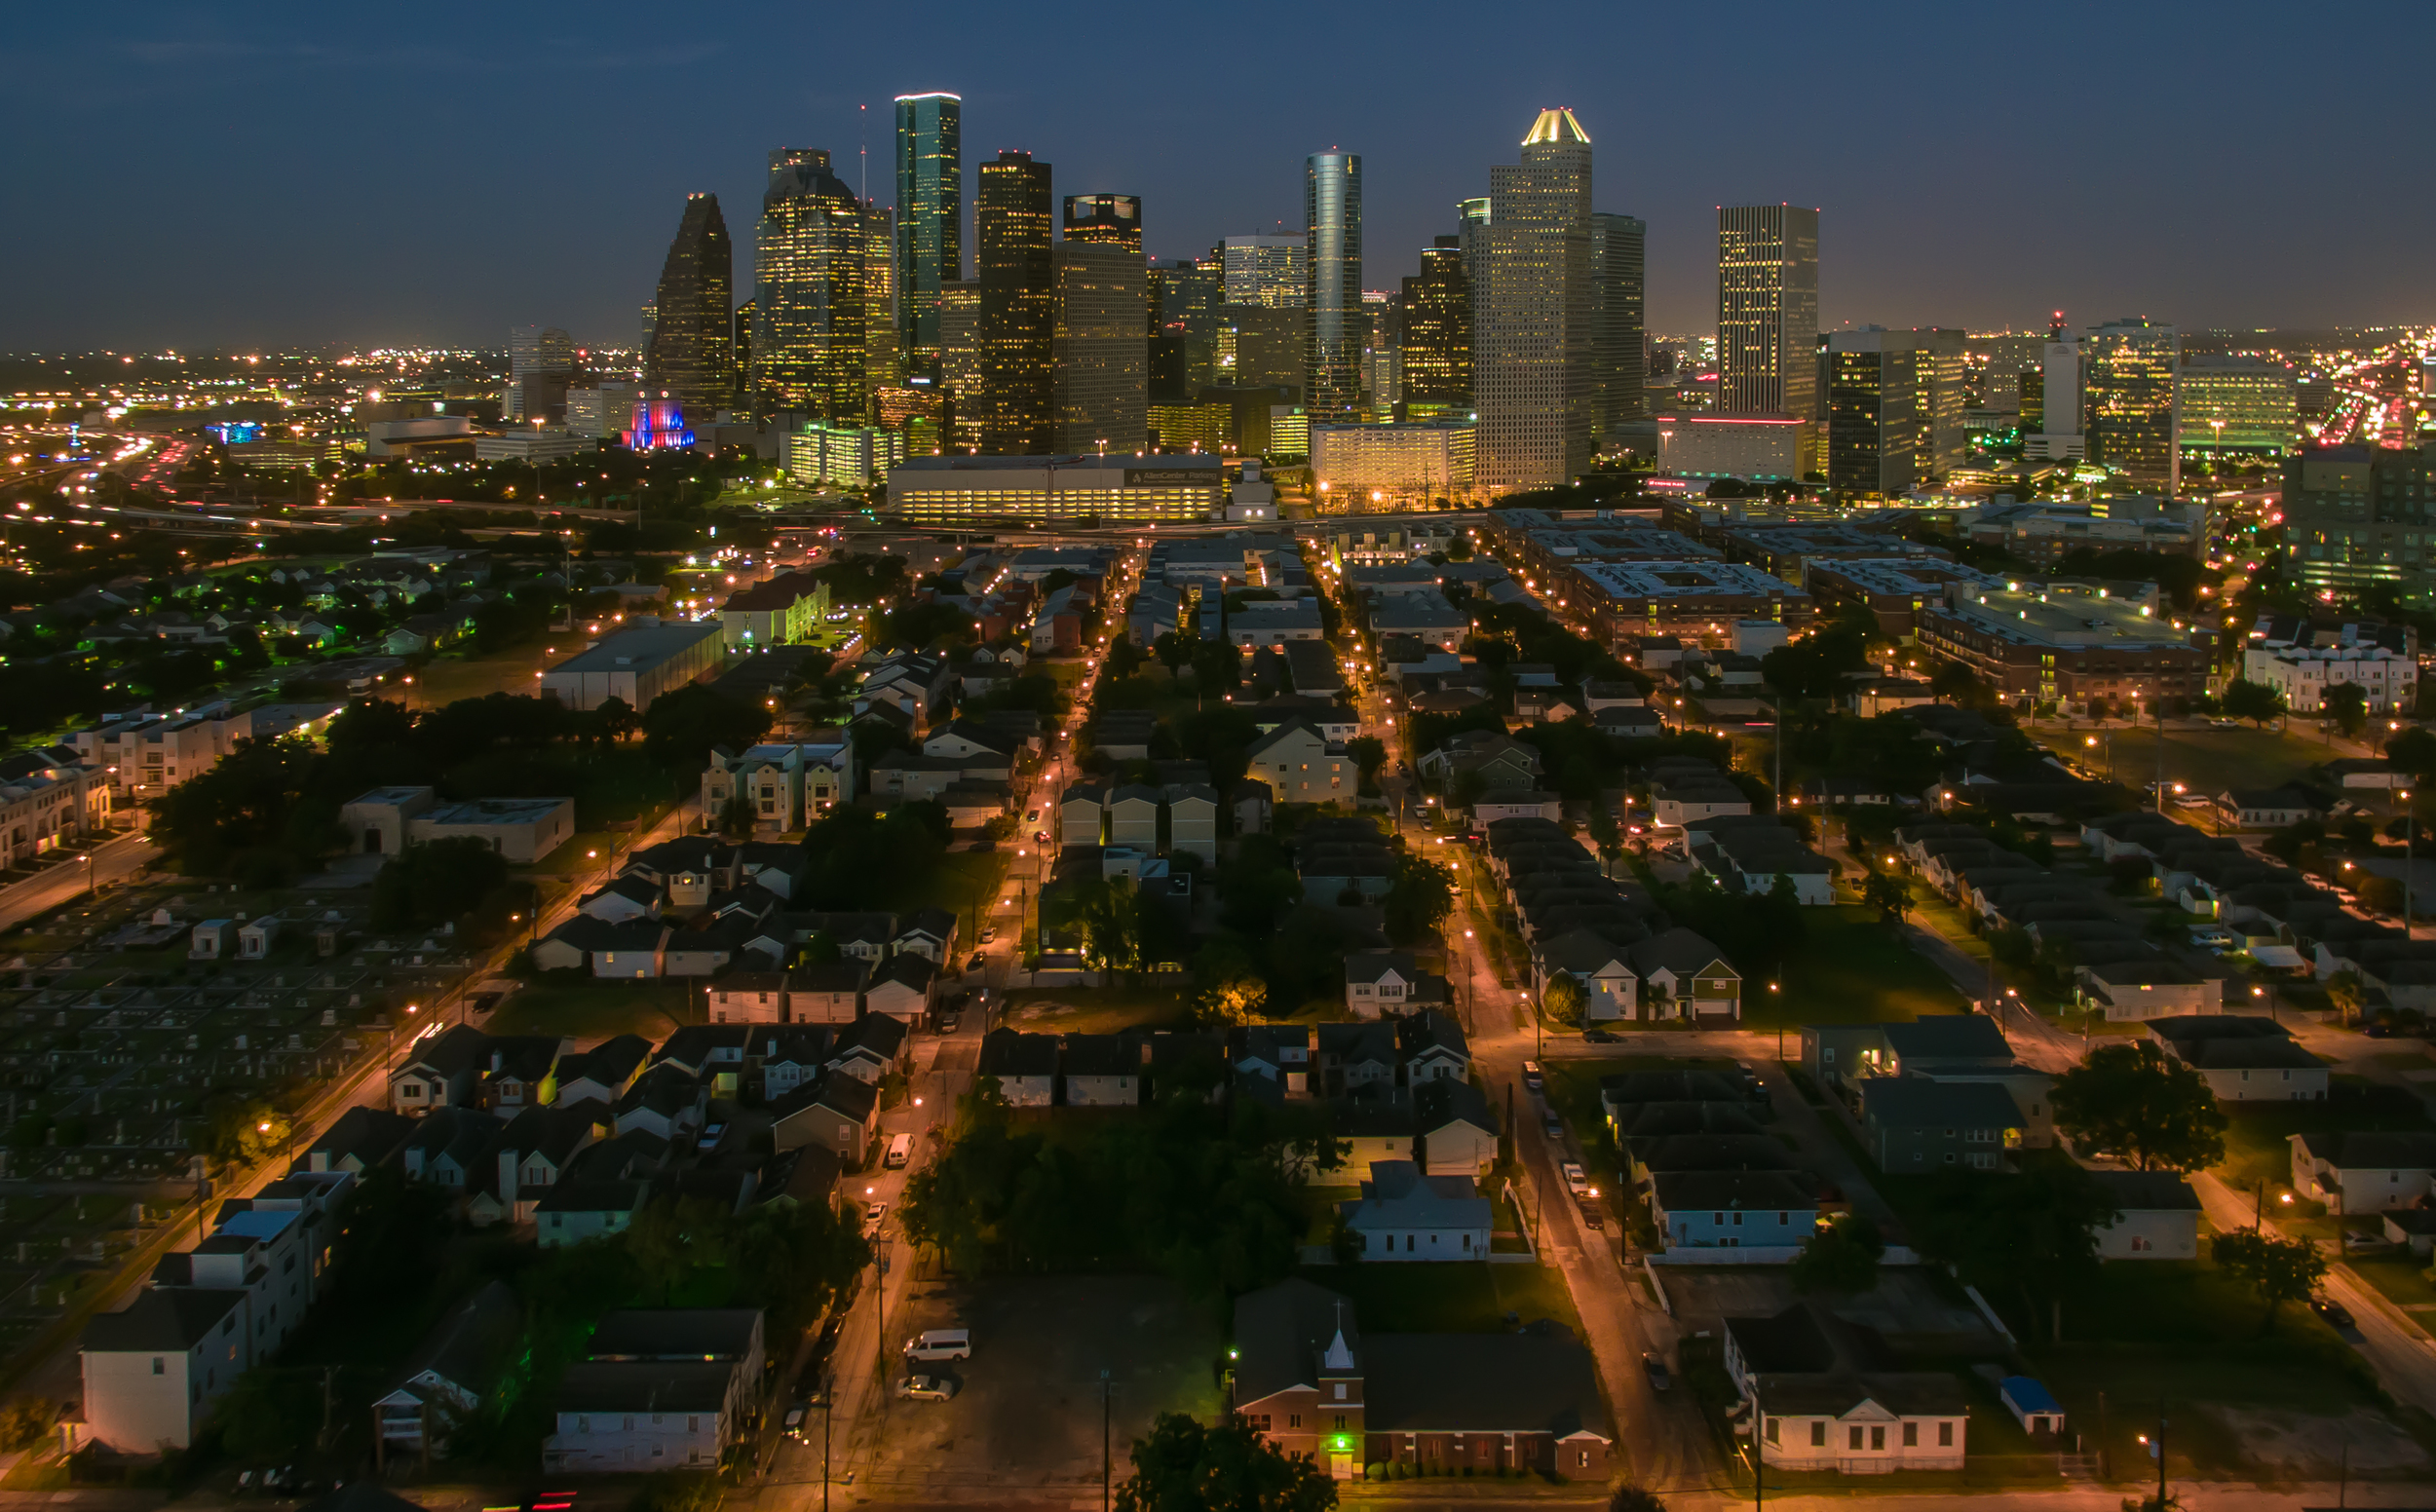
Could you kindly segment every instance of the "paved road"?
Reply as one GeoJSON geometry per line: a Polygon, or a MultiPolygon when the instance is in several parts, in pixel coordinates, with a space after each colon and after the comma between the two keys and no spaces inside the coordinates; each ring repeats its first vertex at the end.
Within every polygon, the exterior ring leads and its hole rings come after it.
{"type": "MultiPolygon", "coordinates": [[[[2330,1268],[2324,1291],[2351,1312],[2356,1326],[2340,1330],[2373,1367],[2381,1385],[2400,1402],[2436,1413],[2436,1345],[2400,1310],[2340,1262],[2330,1268]]],[[[2223,1232],[2250,1227],[2257,1215],[2254,1196],[2233,1191],[2212,1172],[2200,1172],[2191,1178],[2211,1226],[2223,1232]]],[[[2270,1235],[2280,1231],[2271,1217],[2260,1225],[2270,1235]]]]}
{"type": "Polygon", "coordinates": [[[93,858],[89,864],[72,860],[53,866],[43,873],[0,891],[0,927],[8,927],[76,898],[95,888],[126,880],[158,856],[158,849],[139,832],[114,836],[88,853],[93,858]]]}

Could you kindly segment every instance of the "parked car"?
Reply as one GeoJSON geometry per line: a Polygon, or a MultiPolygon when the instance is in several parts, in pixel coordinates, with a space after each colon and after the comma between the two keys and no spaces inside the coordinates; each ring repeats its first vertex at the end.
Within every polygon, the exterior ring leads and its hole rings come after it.
{"type": "Polygon", "coordinates": [[[896,1394],[902,1399],[946,1402],[960,1390],[960,1383],[955,1378],[946,1376],[909,1375],[899,1382],[896,1394]]]}
{"type": "Polygon", "coordinates": [[[971,1352],[971,1331],[964,1328],[942,1328],[927,1330],[907,1341],[904,1351],[908,1359],[924,1362],[970,1359],[971,1352]]]}
{"type": "Polygon", "coordinates": [[[2321,1294],[2312,1298],[2310,1304],[2311,1309],[2329,1324],[2340,1329],[2349,1329],[2355,1327],[2353,1315],[2341,1304],[2321,1294]]]}
{"type": "Polygon", "coordinates": [[[1600,1030],[1586,1030],[1581,1037],[1585,1042],[1595,1044],[1612,1044],[1619,1042],[1619,1037],[1612,1032],[1600,1030]]]}
{"type": "Polygon", "coordinates": [[[1552,1112],[1543,1116],[1543,1129],[1546,1136],[1553,1141],[1561,1141],[1564,1131],[1562,1119],[1552,1112]]]}
{"type": "Polygon", "coordinates": [[[1576,1162],[1567,1161],[1561,1164],[1560,1171],[1570,1191],[1578,1197],[1585,1195],[1589,1190],[1586,1175],[1581,1165],[1576,1162]]]}
{"type": "Polygon", "coordinates": [[[1603,1214],[1589,1201],[1582,1201],[1578,1206],[1584,1227],[1595,1231],[1603,1231],[1604,1228],[1603,1214]]]}
{"type": "Polygon", "coordinates": [[[983,969],[986,964],[986,957],[982,952],[976,951],[971,958],[967,965],[967,971],[979,971],[983,969]]]}
{"type": "Polygon", "coordinates": [[[997,936],[997,930],[994,925],[983,927],[978,940],[981,944],[986,945],[994,942],[997,936]]]}
{"type": "Polygon", "coordinates": [[[1653,1389],[1661,1392],[1669,1390],[1671,1385],[1670,1372],[1663,1358],[1655,1353],[1645,1352],[1642,1356],[1642,1368],[1653,1389]]]}
{"type": "Polygon", "coordinates": [[[865,1216],[866,1231],[876,1232],[883,1223],[889,1210],[889,1203],[885,1201],[875,1201],[868,1204],[865,1216]]]}
{"type": "Polygon", "coordinates": [[[1024,822],[1036,824],[1040,821],[1040,812],[1037,808],[1026,812],[1024,822]]]}
{"type": "Polygon", "coordinates": [[[804,1427],[812,1402],[807,1398],[798,1400],[789,1406],[782,1420],[782,1427],[787,1436],[803,1441],[805,1437],[804,1427]]]}
{"type": "Polygon", "coordinates": [[[939,1022],[939,1032],[943,1034],[954,1034],[959,1030],[961,1022],[961,1013],[952,1009],[941,1015],[939,1022]]]}

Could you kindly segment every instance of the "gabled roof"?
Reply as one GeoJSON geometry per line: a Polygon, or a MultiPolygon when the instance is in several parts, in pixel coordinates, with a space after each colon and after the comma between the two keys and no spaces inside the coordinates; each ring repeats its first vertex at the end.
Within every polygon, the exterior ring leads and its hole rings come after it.
{"type": "Polygon", "coordinates": [[[1139,1052],[1131,1041],[1119,1035],[1071,1034],[1065,1037],[1062,1049],[1063,1070],[1068,1077],[1134,1077],[1140,1075],[1141,1066],[1139,1052]]]}
{"type": "Polygon", "coordinates": [[[2116,1208],[2127,1214],[2146,1211],[2201,1211],[2201,1202],[2189,1181],[2180,1174],[2168,1171],[2092,1170],[2089,1175],[2116,1208]]]}
{"type": "Polygon", "coordinates": [[[906,1037],[906,1029],[902,1022],[888,1014],[866,1012],[838,1035],[832,1046],[831,1057],[832,1063],[856,1051],[884,1062],[894,1062],[901,1052],[906,1037]]]}
{"type": "Polygon", "coordinates": [[[1235,1305],[1233,1337],[1237,1357],[1235,1402],[1240,1407],[1299,1386],[1316,1386],[1321,1377],[1321,1356],[1341,1346],[1343,1363],[1333,1374],[1359,1375],[1364,1349],[1352,1304],[1345,1297],[1298,1277],[1238,1296],[1235,1305]]]}
{"type": "Polygon", "coordinates": [[[984,1038],[979,1053],[976,1074],[1001,1077],[1054,1077],[1058,1064],[1058,1043],[1055,1036],[1021,1032],[1003,1027],[992,1031],[984,1038]]]}
{"type": "Polygon", "coordinates": [[[1467,1082],[1446,1077],[1423,1081],[1412,1093],[1417,1127],[1424,1136],[1461,1121],[1495,1137],[1499,1128],[1498,1117],[1482,1091],[1467,1082]]]}
{"type": "Polygon", "coordinates": [[[1643,978],[1660,969],[1671,971],[1678,978],[1690,977],[1717,966],[1738,978],[1738,974],[1714,944],[1689,928],[1674,927],[1629,947],[1630,964],[1643,978]]]}
{"type": "Polygon", "coordinates": [[[1888,1126],[1943,1126],[1959,1128],[2019,1128],[2025,1124],[2017,1105],[2005,1088],[1991,1082],[1944,1082],[1910,1077],[1864,1077],[1859,1088],[1864,1121],[1888,1126]]]}
{"type": "Polygon", "coordinates": [[[2014,1055],[2000,1028],[1992,1017],[1975,1013],[1927,1015],[1910,1022],[1884,1024],[1882,1033],[1888,1047],[1902,1060],[1990,1060],[2007,1064],[2014,1055]]]}
{"type": "Polygon", "coordinates": [[[926,957],[910,952],[903,952],[889,957],[879,964],[872,976],[868,990],[875,990],[884,985],[900,985],[919,993],[927,993],[937,974],[937,966],[926,957]]]}
{"type": "Polygon", "coordinates": [[[1814,1209],[1817,1201],[1808,1178],[1796,1170],[1742,1171],[1707,1170],[1653,1173],[1652,1187],[1658,1205],[1670,1211],[1691,1211],[1702,1209],[1774,1211],[1814,1209]]]}

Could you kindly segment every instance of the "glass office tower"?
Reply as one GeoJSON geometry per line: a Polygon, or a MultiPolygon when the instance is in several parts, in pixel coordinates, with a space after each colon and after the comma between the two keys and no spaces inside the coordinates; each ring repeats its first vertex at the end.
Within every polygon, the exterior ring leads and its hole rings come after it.
{"type": "Polygon", "coordinates": [[[1035,162],[1027,152],[1006,150],[979,168],[975,226],[979,301],[982,451],[994,455],[1044,454],[1053,445],[1054,412],[1053,338],[1057,300],[1053,251],[1050,165],[1035,162]]]}
{"type": "Polygon", "coordinates": [[[757,237],[757,265],[751,348],[751,389],[755,412],[802,411],[826,421],[864,419],[868,396],[866,229],[864,212],[851,190],[833,173],[829,153],[818,148],[773,149],[757,237]]]}
{"type": "Polygon", "coordinates": [[[934,374],[938,354],[937,306],[941,285],[963,281],[962,217],[961,98],[953,94],[930,93],[896,97],[896,291],[902,359],[911,371],[934,374]]]}
{"type": "Polygon", "coordinates": [[[728,403],[733,394],[733,249],[715,193],[689,194],[680,226],[664,262],[644,361],[646,388],[676,401],[686,413],[707,419],[728,403]]]}
{"type": "Polygon", "coordinates": [[[1315,415],[1352,412],[1360,403],[1360,365],[1366,322],[1361,284],[1361,161],[1358,155],[1330,151],[1307,158],[1307,324],[1305,395],[1308,408],[1315,415]]]}

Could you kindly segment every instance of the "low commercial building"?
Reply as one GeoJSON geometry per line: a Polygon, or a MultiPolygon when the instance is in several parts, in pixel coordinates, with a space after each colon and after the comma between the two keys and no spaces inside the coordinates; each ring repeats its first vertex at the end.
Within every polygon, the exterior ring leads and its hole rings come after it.
{"type": "Polygon", "coordinates": [[[2117,498],[2083,504],[2044,502],[2000,506],[1984,510],[1965,530],[1973,544],[1995,547],[2044,569],[2070,553],[2080,549],[2148,551],[2165,554],[2192,554],[2205,537],[2204,508],[2166,505],[2157,500],[2117,498]]]}
{"type": "Polygon", "coordinates": [[[791,476],[806,485],[865,489],[884,481],[895,466],[905,461],[907,446],[904,432],[869,427],[836,427],[815,421],[783,437],[783,465],[791,476]]]}
{"type": "Polygon", "coordinates": [[[718,623],[672,622],[627,628],[549,669],[540,679],[540,692],[574,709],[590,710],[616,697],[639,715],[656,698],[699,680],[720,669],[724,630],[718,623]]]}
{"type": "Polygon", "coordinates": [[[1659,442],[1656,471],[1665,476],[1713,478],[1734,477],[1758,481],[1790,481],[1799,478],[1808,421],[1786,414],[1686,411],[1655,416],[1659,442]]]}
{"type": "Polygon", "coordinates": [[[457,803],[440,803],[432,787],[397,786],[370,790],[342,806],[340,821],[353,849],[366,854],[398,854],[410,846],[456,838],[478,839],[511,862],[529,863],[544,858],[574,835],[574,806],[570,798],[485,799],[457,803]]]}
{"type": "Polygon", "coordinates": [[[831,611],[830,587],[806,571],[780,573],[731,594],[721,606],[719,618],[724,646],[731,652],[761,647],[800,644],[817,640],[831,611]]]}
{"type": "Polygon", "coordinates": [[[1222,513],[1226,499],[1223,457],[1211,455],[1106,456],[1065,455],[1057,456],[946,456],[910,458],[894,467],[888,483],[892,506],[915,523],[949,524],[989,520],[1039,520],[1094,518],[1109,522],[1202,521],[1222,513]]]}
{"type": "Polygon", "coordinates": [[[1569,609],[1603,628],[1610,642],[1626,642],[1645,636],[1677,636],[1722,640],[1732,635],[1735,622],[1747,619],[1771,620],[1799,629],[1813,614],[1810,595],[1760,568],[1746,564],[1700,560],[1654,561],[1583,561],[1570,565],[1557,594],[1559,608],[1569,609]]]}
{"type": "Polygon", "coordinates": [[[2405,713],[2416,707],[2418,670],[2417,659],[2375,644],[2322,647],[2246,648],[2243,660],[2243,678],[2275,689],[2294,712],[2315,712],[2326,707],[2327,696],[2338,686],[2350,685],[2361,689],[2370,714],[2405,713]]]}
{"type": "Polygon", "coordinates": [[[2215,634],[2203,622],[2182,620],[2149,603],[2112,595],[2107,586],[2051,584],[2041,586],[1954,594],[1946,605],[1921,609],[1916,624],[1922,649],[1968,667],[2007,700],[2081,703],[2093,699],[2123,702],[2197,698],[2205,693],[2215,634]]]}
{"type": "Polygon", "coordinates": [[[1473,492],[1476,428],[1470,420],[1384,424],[1314,424],[1310,427],[1311,465],[1322,507],[1358,511],[1392,502],[1467,497],[1473,492]]]}

